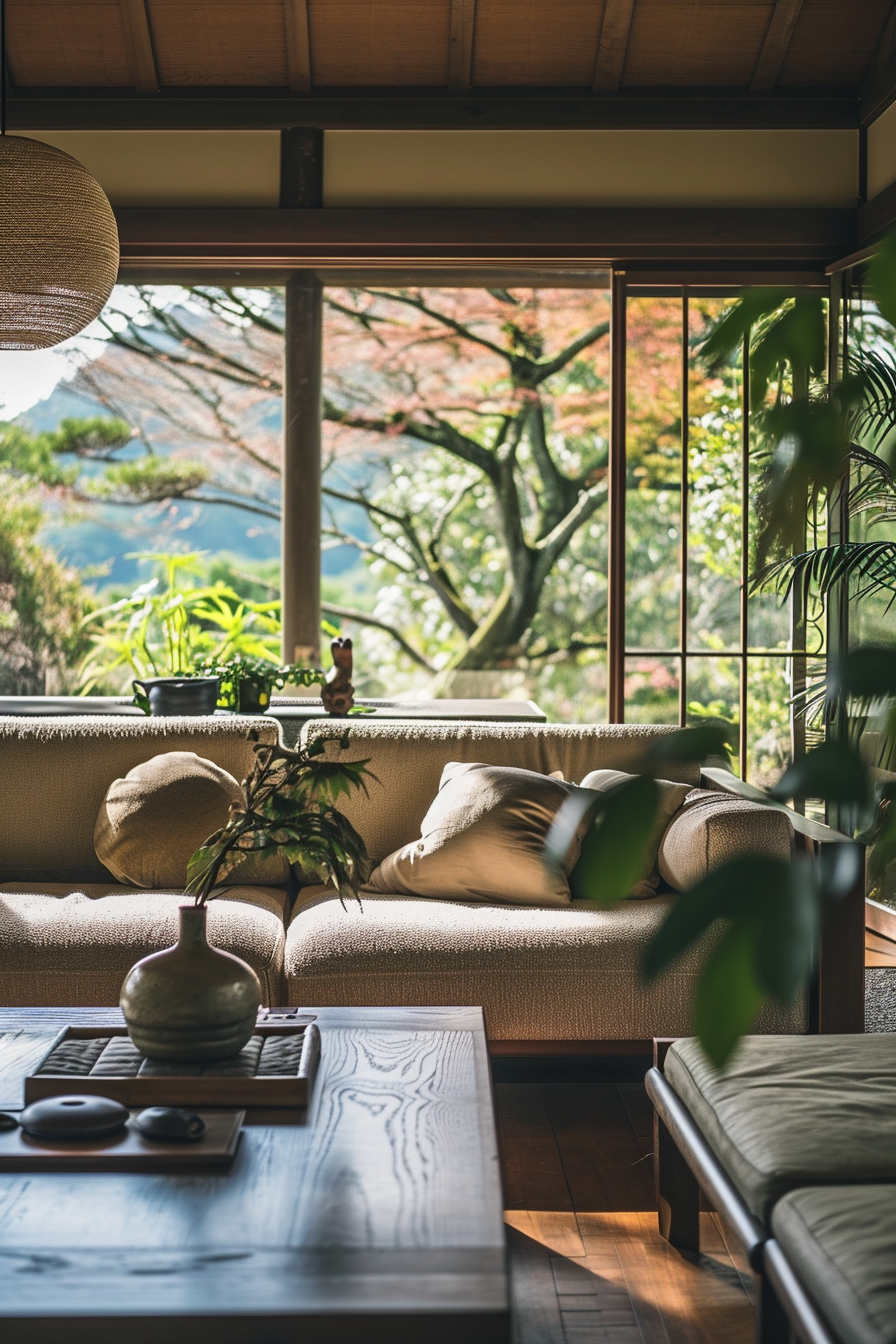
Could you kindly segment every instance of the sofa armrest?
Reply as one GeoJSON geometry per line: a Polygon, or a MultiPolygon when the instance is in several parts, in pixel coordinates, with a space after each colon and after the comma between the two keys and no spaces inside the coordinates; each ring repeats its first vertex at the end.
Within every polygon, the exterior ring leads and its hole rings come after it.
{"type": "Polygon", "coordinates": [[[782,804],[770,801],[763,791],[738,778],[725,768],[705,767],[700,778],[705,787],[727,792],[787,813],[799,846],[805,852],[819,854],[826,849],[848,844],[858,851],[857,876],[850,890],[828,913],[822,931],[815,973],[809,996],[810,1030],[825,1034],[864,1032],[865,865],[864,845],[832,827],[805,817],[782,804]]]}

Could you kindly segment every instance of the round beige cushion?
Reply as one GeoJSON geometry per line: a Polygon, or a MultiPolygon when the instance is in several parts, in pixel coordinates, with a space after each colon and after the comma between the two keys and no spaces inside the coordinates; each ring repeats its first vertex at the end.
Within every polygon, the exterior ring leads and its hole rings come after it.
{"type": "Polygon", "coordinates": [[[695,789],[690,792],[663,833],[658,852],[658,867],[663,879],[679,892],[689,890],[715,869],[734,859],[752,855],[769,856],[789,863],[793,844],[793,829],[785,812],[719,791],[695,789]]]}
{"type": "MultiPolygon", "coordinates": [[[[231,804],[243,802],[243,791],[237,780],[221,767],[191,751],[162,753],[131,769],[124,778],[115,779],[107,791],[95,822],[94,843],[98,859],[122,883],[147,889],[184,888],[187,880],[187,864],[192,854],[216,831],[226,824],[231,804]]],[[[252,885],[284,883],[289,867],[281,857],[270,859],[248,858],[229,875],[227,882],[252,885]]]]}

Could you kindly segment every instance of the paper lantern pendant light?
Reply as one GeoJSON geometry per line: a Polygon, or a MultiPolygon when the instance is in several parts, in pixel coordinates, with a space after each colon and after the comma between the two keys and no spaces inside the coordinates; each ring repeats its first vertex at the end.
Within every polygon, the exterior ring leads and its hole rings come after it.
{"type": "Polygon", "coordinates": [[[2,135],[0,139],[0,350],[32,350],[50,347],[84,329],[101,311],[115,283],[119,258],[119,243],[114,213],[100,185],[75,158],[45,143],[25,137],[2,135]]]}

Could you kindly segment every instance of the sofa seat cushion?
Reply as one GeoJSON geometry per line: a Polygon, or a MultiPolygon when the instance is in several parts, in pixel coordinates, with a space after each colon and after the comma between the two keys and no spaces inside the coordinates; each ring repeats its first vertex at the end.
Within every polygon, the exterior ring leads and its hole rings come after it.
{"type": "MultiPolygon", "coordinates": [[[[9,1006],[105,1006],[118,1004],[122,981],[135,961],[176,942],[182,893],[137,890],[113,884],[6,883],[0,886],[0,998],[9,1006]]],[[[285,991],[282,978],[286,892],[275,887],[232,887],[209,903],[208,937],[216,947],[244,958],[260,978],[263,1004],[282,1003],[285,991]]]]}
{"type": "Polygon", "coordinates": [[[799,1186],[855,1182],[896,1180],[896,1034],[744,1038],[726,1072],[717,1074],[695,1040],[679,1041],[670,1049],[664,1065],[666,1078],[692,1114],[707,1141],[754,1215],[766,1224],[772,1207],[784,1193],[799,1186]]]}
{"type": "MultiPolygon", "coordinates": [[[[359,903],[346,901],[344,909],[333,891],[319,886],[300,891],[287,934],[285,965],[291,1005],[482,1005],[491,1039],[536,1040],[648,1039],[654,1035],[681,1034],[688,1023],[695,976],[701,960],[699,951],[684,957],[670,972],[646,987],[639,977],[645,943],[668,912],[670,898],[623,904],[609,912],[580,901],[563,908],[497,906],[394,895],[363,895],[359,903]]],[[[787,1013],[769,1012],[764,1030],[801,1030],[802,1008],[787,1013]]]]}
{"type": "Polygon", "coordinates": [[[812,1187],[795,1191],[782,1198],[772,1214],[772,1230],[791,1265],[840,1340],[847,1344],[896,1344],[896,1189],[895,1185],[812,1187]]]}

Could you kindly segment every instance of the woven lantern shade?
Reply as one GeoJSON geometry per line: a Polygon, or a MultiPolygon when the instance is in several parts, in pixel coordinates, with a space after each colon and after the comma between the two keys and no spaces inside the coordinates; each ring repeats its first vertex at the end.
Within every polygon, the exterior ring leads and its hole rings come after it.
{"type": "Polygon", "coordinates": [[[1,136],[0,141],[0,350],[32,350],[50,347],[80,332],[100,313],[115,283],[119,258],[117,227],[111,207],[100,185],[76,159],[40,141],[18,136],[1,136]]]}

